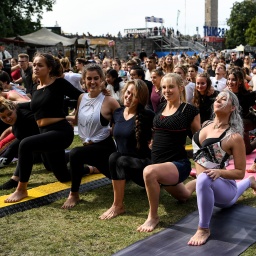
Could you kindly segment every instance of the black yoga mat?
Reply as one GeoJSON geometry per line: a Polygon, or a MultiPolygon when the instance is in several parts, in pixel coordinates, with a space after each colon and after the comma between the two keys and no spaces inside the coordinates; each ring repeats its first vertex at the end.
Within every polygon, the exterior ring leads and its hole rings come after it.
{"type": "Polygon", "coordinates": [[[150,256],[148,255],[157,256],[182,255],[197,256],[223,255],[228,256],[228,255],[233,256],[241,254],[244,251],[251,245],[256,242],[256,208],[237,204],[230,208],[224,209],[214,208],[214,212],[212,217],[210,229],[211,229],[211,235],[206,244],[199,246],[189,246],[187,243],[196,230],[198,223],[198,213],[197,211],[190,214],[175,224],[166,229],[147,238],[137,242],[114,254],[114,256],[150,256]]]}

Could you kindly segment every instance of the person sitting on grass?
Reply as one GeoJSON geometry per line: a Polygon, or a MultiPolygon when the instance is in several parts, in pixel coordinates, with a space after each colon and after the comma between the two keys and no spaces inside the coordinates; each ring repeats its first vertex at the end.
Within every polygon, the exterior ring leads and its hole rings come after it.
{"type": "Polygon", "coordinates": [[[191,164],[187,156],[187,153],[185,149],[186,139],[189,132],[194,133],[200,129],[200,121],[199,110],[194,106],[186,102],[185,93],[185,84],[183,79],[179,74],[169,73],[164,76],[161,81],[161,91],[166,101],[162,107],[159,107],[159,110],[155,116],[153,123],[154,134],[153,139],[151,159],[153,164],[147,166],[143,171],[143,175],[150,207],[147,220],[137,230],[141,232],[151,232],[155,228],[159,221],[158,213],[157,215],[160,193],[160,188],[162,187],[175,198],[181,201],[187,200],[191,195],[195,188],[195,183],[183,184],[191,172],[191,164]]]}
{"type": "MultiPolygon", "coordinates": [[[[34,115],[30,110],[19,108],[19,105],[14,103],[14,102],[6,99],[0,96],[0,119],[4,122],[10,125],[10,130],[14,136],[14,139],[7,149],[1,157],[1,164],[4,166],[8,165],[12,161],[14,157],[18,157],[18,151],[19,145],[21,140],[27,137],[34,135],[39,134],[39,130],[35,120],[34,115]]],[[[19,180],[19,169],[17,168],[9,181],[0,186],[0,189],[5,189],[5,190],[17,187],[19,180]]],[[[38,161],[38,157],[35,153],[34,160],[38,161]]]]}
{"type": "Polygon", "coordinates": [[[141,79],[134,79],[134,80],[127,82],[123,91],[123,101],[124,107],[118,109],[114,112],[113,119],[114,124],[113,133],[117,146],[117,152],[112,153],[109,158],[109,166],[112,182],[114,194],[114,201],[111,207],[98,218],[103,219],[111,219],[125,212],[123,201],[124,197],[125,185],[127,179],[133,181],[140,186],[144,187],[145,185],[143,179],[143,169],[152,162],[150,160],[151,151],[149,147],[149,144],[151,140],[154,112],[150,110],[146,110],[145,108],[148,102],[149,92],[146,84],[141,79]]]}
{"type": "Polygon", "coordinates": [[[213,121],[209,122],[197,133],[193,137],[193,145],[194,159],[197,173],[201,173],[197,176],[196,185],[197,200],[199,215],[199,221],[198,228],[194,236],[189,240],[188,245],[197,246],[204,244],[210,236],[210,231],[209,227],[214,205],[220,208],[226,208],[232,206],[247,188],[252,188],[256,193],[256,186],[255,177],[253,176],[236,183],[235,179],[243,179],[245,174],[246,159],[246,155],[243,138],[243,123],[239,113],[239,101],[235,94],[228,90],[220,93],[216,98],[214,105],[214,117],[213,121]],[[225,170],[225,160],[233,154],[234,164],[234,169],[230,170],[225,170]]]}

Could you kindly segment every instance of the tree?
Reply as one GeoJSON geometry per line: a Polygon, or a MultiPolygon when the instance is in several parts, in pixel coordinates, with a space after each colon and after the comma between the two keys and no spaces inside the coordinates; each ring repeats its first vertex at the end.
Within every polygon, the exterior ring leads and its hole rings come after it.
{"type": "Polygon", "coordinates": [[[239,45],[241,44],[245,45],[246,44],[245,35],[245,31],[248,29],[250,21],[256,16],[256,4],[254,1],[250,0],[246,0],[240,3],[236,2],[233,5],[231,12],[230,17],[227,21],[227,25],[231,28],[227,31],[226,36],[226,47],[229,48],[234,48],[239,45]]]}
{"type": "Polygon", "coordinates": [[[249,26],[245,33],[246,43],[250,45],[251,46],[256,46],[256,17],[254,17],[249,24],[249,26]]]}
{"type": "Polygon", "coordinates": [[[52,11],[52,6],[55,4],[56,0],[2,0],[0,7],[0,37],[7,37],[19,35],[23,35],[29,33],[31,33],[41,28],[41,23],[42,15],[43,11],[52,11]],[[36,21],[31,20],[33,16],[36,21]]]}

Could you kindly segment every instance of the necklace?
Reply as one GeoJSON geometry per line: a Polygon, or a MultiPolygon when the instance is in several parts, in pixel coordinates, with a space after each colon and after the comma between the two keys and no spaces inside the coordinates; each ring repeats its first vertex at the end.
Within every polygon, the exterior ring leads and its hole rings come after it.
{"type": "Polygon", "coordinates": [[[215,129],[219,129],[221,126],[225,126],[230,124],[228,123],[226,124],[215,124],[213,128],[215,129]]]}

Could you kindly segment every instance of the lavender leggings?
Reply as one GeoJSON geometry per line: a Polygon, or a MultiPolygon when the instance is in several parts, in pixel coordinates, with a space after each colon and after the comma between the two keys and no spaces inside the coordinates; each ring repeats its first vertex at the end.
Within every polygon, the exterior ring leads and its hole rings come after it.
{"type": "Polygon", "coordinates": [[[251,186],[250,180],[248,178],[241,181],[237,183],[233,180],[219,178],[214,181],[205,173],[201,173],[197,178],[196,184],[197,200],[199,215],[199,227],[204,228],[209,228],[209,226],[214,206],[222,208],[226,208],[232,206],[242,194],[246,190],[251,186]]]}

